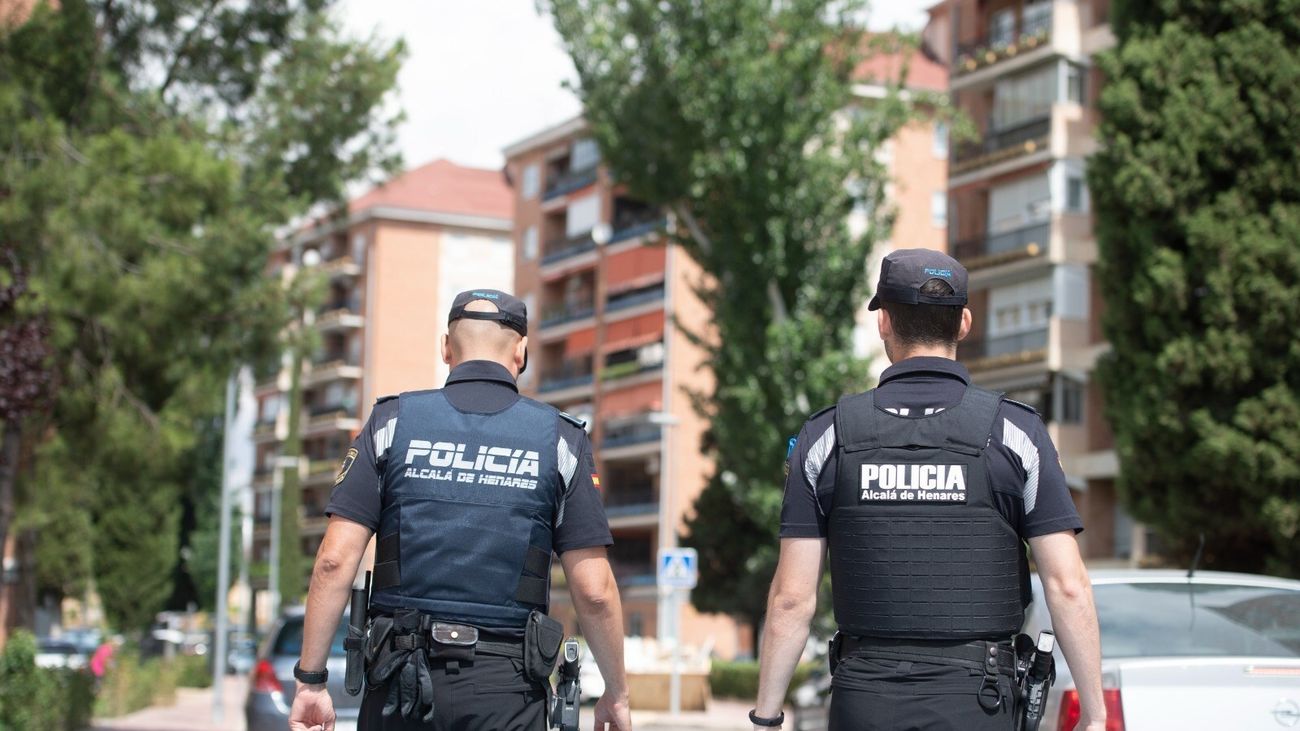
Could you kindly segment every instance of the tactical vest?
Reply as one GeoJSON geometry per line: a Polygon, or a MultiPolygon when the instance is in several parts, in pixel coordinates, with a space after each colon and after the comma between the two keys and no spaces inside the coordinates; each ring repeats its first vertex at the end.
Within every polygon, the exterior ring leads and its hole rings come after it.
{"type": "Polygon", "coordinates": [[[898,417],[876,406],[873,391],[842,398],[836,410],[836,433],[840,444],[834,495],[828,530],[835,619],[847,634],[888,638],[940,640],[1006,639],[1020,630],[1029,580],[1023,541],[993,503],[986,453],[1002,395],[970,386],[959,405],[925,417],[898,417]]]}
{"type": "Polygon", "coordinates": [[[564,486],[557,465],[557,411],[525,398],[496,414],[463,413],[452,406],[439,389],[400,395],[396,427],[384,468],[372,605],[382,610],[417,609],[439,619],[492,628],[523,628],[531,610],[547,610],[555,512],[564,486]]]}

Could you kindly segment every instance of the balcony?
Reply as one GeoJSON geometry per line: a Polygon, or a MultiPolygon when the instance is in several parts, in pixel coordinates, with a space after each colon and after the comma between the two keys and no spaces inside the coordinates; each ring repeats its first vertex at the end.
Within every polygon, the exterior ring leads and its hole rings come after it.
{"type": "Polygon", "coordinates": [[[987,33],[980,37],[957,45],[952,67],[953,78],[970,74],[1051,44],[1053,14],[1049,3],[1046,12],[1040,12],[1030,17],[1020,16],[1018,32],[995,34],[987,33]]]}
{"type": "Polygon", "coordinates": [[[340,280],[353,278],[359,276],[361,271],[360,267],[350,255],[345,255],[325,262],[321,267],[321,271],[332,280],[340,280]]]}
{"type": "Polygon", "coordinates": [[[571,170],[548,179],[542,198],[544,202],[581,189],[597,182],[598,166],[593,165],[582,169],[571,170]]]}
{"type": "Polygon", "coordinates": [[[254,443],[260,443],[271,442],[277,440],[276,427],[276,421],[274,419],[267,421],[261,421],[257,422],[254,428],[254,443]]]}
{"type": "Polygon", "coordinates": [[[589,318],[593,316],[595,311],[594,303],[566,303],[543,310],[539,328],[544,329],[557,327],[589,318]]]}
{"type": "Polygon", "coordinates": [[[622,221],[615,221],[615,226],[608,243],[613,244],[633,239],[663,229],[666,225],[667,219],[662,216],[657,215],[651,218],[622,221]]]}
{"type": "Polygon", "coordinates": [[[1045,255],[1048,251],[1051,235],[1051,221],[1044,221],[1010,231],[971,238],[955,242],[952,246],[952,254],[969,269],[977,269],[1027,258],[1045,255]]]}
{"type": "Polygon", "coordinates": [[[315,320],[315,326],[322,332],[330,332],[343,330],[358,329],[363,326],[364,320],[358,312],[356,305],[348,303],[336,303],[322,311],[315,320]]]}
{"type": "Polygon", "coordinates": [[[595,249],[596,245],[590,232],[576,236],[552,241],[547,243],[546,250],[541,259],[541,265],[545,266],[557,263],[595,249]]]}
{"type": "Polygon", "coordinates": [[[550,394],[592,386],[594,378],[590,361],[582,363],[567,363],[554,369],[543,371],[540,379],[539,394],[550,394]]]}
{"type": "Polygon", "coordinates": [[[958,359],[973,371],[1044,361],[1047,357],[1050,328],[1043,328],[1007,335],[964,340],[958,344],[958,359]]]}
{"type": "Polygon", "coordinates": [[[612,295],[607,298],[604,312],[608,314],[650,303],[664,301],[664,283],[660,282],[653,285],[612,295]]]}
{"type": "Polygon", "coordinates": [[[360,420],[355,416],[356,410],[355,404],[337,403],[312,407],[308,409],[309,416],[303,431],[304,435],[319,435],[337,431],[341,431],[350,433],[360,428],[360,420]]]}
{"type": "Polygon", "coordinates": [[[661,370],[663,366],[662,362],[643,363],[636,361],[627,361],[605,366],[601,374],[601,382],[605,383],[661,370]]]}
{"type": "Polygon", "coordinates": [[[611,561],[611,566],[619,587],[653,586],[656,584],[656,573],[654,564],[650,562],[637,562],[611,561]]]}
{"type": "Polygon", "coordinates": [[[308,463],[307,475],[303,480],[303,486],[312,486],[332,483],[339,471],[339,461],[334,459],[311,459],[308,463]]]}
{"type": "Polygon", "coordinates": [[[962,174],[1048,149],[1051,131],[1051,115],[1044,115],[1001,130],[990,131],[981,141],[960,145],[954,151],[952,164],[950,168],[950,177],[954,178],[962,174]]]}
{"type": "Polygon", "coordinates": [[[362,377],[362,369],[353,359],[340,357],[324,359],[313,363],[311,370],[304,379],[304,385],[308,387],[315,386],[337,380],[356,380],[362,377]]]}
{"type": "Polygon", "coordinates": [[[650,422],[644,417],[638,417],[631,420],[610,420],[605,423],[601,445],[602,449],[607,450],[630,446],[650,443],[655,445],[660,441],[661,433],[661,425],[650,422]]]}
{"type": "Polygon", "coordinates": [[[612,528],[644,528],[653,526],[658,523],[659,493],[652,483],[627,486],[611,485],[607,492],[605,502],[605,511],[612,528]]]}

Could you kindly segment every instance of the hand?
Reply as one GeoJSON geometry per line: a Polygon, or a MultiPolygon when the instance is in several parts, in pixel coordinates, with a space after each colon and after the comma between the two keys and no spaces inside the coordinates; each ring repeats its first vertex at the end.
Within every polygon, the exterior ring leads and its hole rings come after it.
{"type": "Polygon", "coordinates": [[[299,683],[293,702],[289,718],[289,731],[334,731],[336,715],[331,698],[325,685],[307,685],[299,683]]]}
{"type": "Polygon", "coordinates": [[[615,696],[604,694],[597,703],[594,710],[594,720],[593,730],[598,731],[606,731],[608,723],[608,731],[631,731],[632,727],[627,695],[615,696]]]}

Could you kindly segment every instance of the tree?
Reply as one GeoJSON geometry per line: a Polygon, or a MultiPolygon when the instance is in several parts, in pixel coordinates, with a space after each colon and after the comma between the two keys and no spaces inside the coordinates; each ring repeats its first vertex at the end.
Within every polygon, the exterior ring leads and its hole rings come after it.
{"type": "Polygon", "coordinates": [[[705,351],[715,383],[710,392],[693,394],[697,409],[711,420],[705,446],[716,465],[690,519],[685,542],[699,549],[701,580],[692,600],[700,610],[732,613],[757,623],[775,563],[785,445],[811,411],[866,383],[865,363],[852,358],[851,336],[855,315],[863,300],[867,256],[873,244],[888,235],[894,216],[885,204],[886,172],[872,155],[911,115],[893,83],[888,97],[862,105],[853,95],[854,70],[864,55],[898,39],[889,37],[870,42],[856,22],[861,4],[812,0],[730,0],[703,3],[690,0],[554,0],[548,4],[579,77],[578,94],[609,171],[633,196],[671,211],[677,226],[672,237],[704,270],[695,292],[714,313],[708,328],[689,332],[705,351]],[[864,233],[851,235],[846,219],[857,204],[870,212],[864,233]]]}
{"type": "Polygon", "coordinates": [[[1204,566],[1300,575],[1300,350],[1295,336],[1300,320],[1300,164],[1300,3],[1245,0],[1228,5],[1199,1],[1117,2],[1113,6],[1113,26],[1119,45],[1099,59],[1108,81],[1100,100],[1102,150],[1089,161],[1089,183],[1095,203],[1100,285],[1107,305],[1102,326],[1113,347],[1097,368],[1120,459],[1119,490],[1134,515],[1157,529],[1176,558],[1187,559],[1205,534],[1204,566]]]}
{"type": "Polygon", "coordinates": [[[396,118],[384,104],[403,56],[402,44],[348,39],[329,21],[327,0],[62,0],[56,9],[39,5],[25,24],[0,31],[0,245],[15,250],[31,281],[23,311],[43,316],[58,390],[40,424],[25,424],[20,437],[37,455],[34,473],[23,480],[23,502],[37,519],[66,503],[88,519],[37,533],[41,555],[60,556],[47,542],[68,540],[71,527],[89,528],[75,539],[91,546],[89,561],[74,552],[43,572],[43,583],[61,589],[78,586],[90,568],[110,619],[123,630],[144,626],[170,594],[178,553],[180,503],[196,478],[190,457],[201,446],[201,426],[221,412],[224,381],[237,363],[270,358],[293,311],[278,283],[263,274],[278,229],[317,202],[339,201],[346,182],[393,169],[392,128],[396,118]],[[42,498],[42,487],[56,480],[68,499],[55,506],[42,498]]]}

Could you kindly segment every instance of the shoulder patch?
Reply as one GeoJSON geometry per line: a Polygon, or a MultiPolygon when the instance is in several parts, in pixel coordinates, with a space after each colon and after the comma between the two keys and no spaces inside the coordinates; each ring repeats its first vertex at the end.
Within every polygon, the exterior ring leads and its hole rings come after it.
{"type": "Polygon", "coordinates": [[[572,424],[578,428],[585,431],[586,427],[586,422],[564,411],[559,411],[558,415],[566,421],[572,424]]]}

